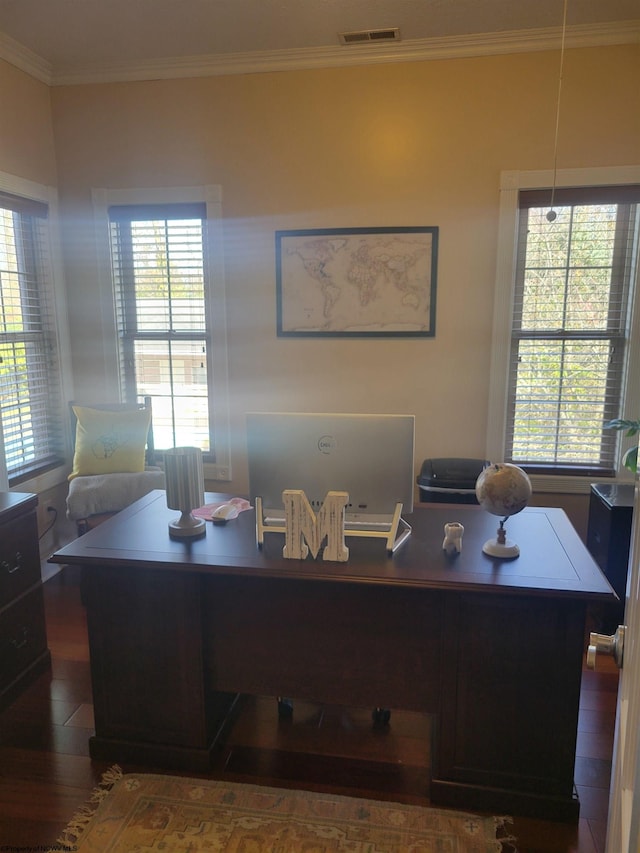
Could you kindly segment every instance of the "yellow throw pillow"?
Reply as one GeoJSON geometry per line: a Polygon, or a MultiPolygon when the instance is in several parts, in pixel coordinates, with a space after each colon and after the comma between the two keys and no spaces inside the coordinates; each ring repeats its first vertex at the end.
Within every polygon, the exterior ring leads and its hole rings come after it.
{"type": "Polygon", "coordinates": [[[80,476],[97,475],[111,473],[137,473],[145,470],[145,451],[151,416],[151,409],[137,409],[117,411],[109,411],[77,406],[72,407],[77,419],[75,451],[72,471],[68,479],[80,476]]]}

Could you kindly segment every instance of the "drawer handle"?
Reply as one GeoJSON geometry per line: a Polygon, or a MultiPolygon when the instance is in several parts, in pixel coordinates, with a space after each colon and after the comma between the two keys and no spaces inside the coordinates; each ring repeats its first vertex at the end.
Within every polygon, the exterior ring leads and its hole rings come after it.
{"type": "Polygon", "coordinates": [[[27,645],[28,641],[29,630],[27,626],[23,626],[22,631],[22,637],[17,637],[10,640],[11,645],[17,650],[21,649],[27,645]]]}
{"type": "Polygon", "coordinates": [[[10,565],[7,561],[2,561],[1,565],[3,570],[5,570],[9,575],[19,570],[22,566],[22,555],[18,550],[15,555],[14,566],[10,565]]]}

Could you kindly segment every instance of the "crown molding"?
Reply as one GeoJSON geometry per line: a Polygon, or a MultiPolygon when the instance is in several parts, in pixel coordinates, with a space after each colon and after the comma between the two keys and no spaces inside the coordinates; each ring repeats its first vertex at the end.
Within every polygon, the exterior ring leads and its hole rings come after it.
{"type": "Polygon", "coordinates": [[[4,60],[38,80],[51,86],[53,78],[51,64],[12,38],[0,32],[0,58],[4,60]]]}
{"type": "MultiPolygon", "coordinates": [[[[168,58],[144,62],[100,63],[78,66],[61,66],[55,68],[11,38],[0,33],[0,57],[51,86],[57,86],[248,74],[405,62],[462,58],[552,50],[559,49],[562,33],[560,27],[425,39],[409,40],[391,43],[369,43],[341,46],[168,58]]],[[[640,43],[640,20],[574,26],[567,29],[565,46],[575,48],[640,43]]]]}

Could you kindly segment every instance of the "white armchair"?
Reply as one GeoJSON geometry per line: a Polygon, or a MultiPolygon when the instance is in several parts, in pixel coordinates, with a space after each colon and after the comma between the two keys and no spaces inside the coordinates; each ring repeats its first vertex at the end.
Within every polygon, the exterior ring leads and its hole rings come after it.
{"type": "Polygon", "coordinates": [[[80,536],[154,489],[165,488],[164,471],[154,464],[154,452],[151,398],[146,397],[143,404],[70,404],[74,442],[74,457],[67,499],[67,517],[75,523],[80,536]]]}

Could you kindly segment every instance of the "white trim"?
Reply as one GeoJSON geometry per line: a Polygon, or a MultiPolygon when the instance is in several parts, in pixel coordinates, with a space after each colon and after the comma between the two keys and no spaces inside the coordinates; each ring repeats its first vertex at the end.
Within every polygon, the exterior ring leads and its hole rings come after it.
{"type": "Polygon", "coordinates": [[[114,205],[192,203],[200,203],[205,202],[220,205],[222,200],[222,191],[219,185],[132,189],[128,188],[114,189],[92,189],[92,195],[105,200],[107,207],[114,205]]]}
{"type": "MultiPolygon", "coordinates": [[[[39,80],[52,86],[246,74],[415,61],[421,61],[533,52],[559,49],[562,33],[561,27],[532,29],[408,40],[399,42],[332,46],[183,57],[171,57],[143,62],[113,62],[55,67],[13,39],[0,32],[0,57],[39,80]]],[[[571,48],[640,43],[640,22],[636,20],[568,26],[566,36],[566,47],[571,48]]]]}
{"type": "MultiPolygon", "coordinates": [[[[508,362],[509,357],[517,240],[518,190],[551,187],[553,183],[553,170],[521,171],[502,171],[500,181],[500,204],[497,251],[489,398],[487,425],[486,458],[495,461],[502,461],[504,456],[507,400],[508,362]]],[[[559,169],[556,176],[556,185],[563,187],[631,184],[640,182],[640,164],[630,166],[559,169]]],[[[546,492],[586,493],[589,489],[588,478],[557,475],[533,476],[532,481],[536,490],[546,492]]],[[[636,293],[628,356],[628,364],[637,364],[640,357],[640,293],[636,293]]],[[[640,389],[637,375],[632,378],[628,375],[624,391],[625,409],[629,418],[637,418],[640,411],[640,389]]],[[[631,479],[631,474],[619,464],[616,478],[623,482],[631,479]]],[[[625,443],[621,441],[621,458],[625,443]]]]}
{"type": "Polygon", "coordinates": [[[636,481],[624,614],[625,624],[623,665],[621,670],[617,704],[607,830],[606,835],[606,853],[635,853],[639,850],[640,798],[640,741],[638,737],[640,718],[640,623],[639,566],[640,558],[640,492],[636,481]]]}
{"type": "MultiPolygon", "coordinates": [[[[208,324],[212,335],[212,386],[214,390],[214,429],[216,464],[205,463],[205,478],[211,480],[231,481],[231,468],[228,366],[226,317],[226,291],[224,265],[222,225],[222,189],[218,184],[192,187],[121,189],[96,188],[92,190],[98,259],[98,267],[104,340],[115,340],[117,336],[116,312],[111,270],[108,218],[108,209],[110,205],[159,204],[205,202],[207,212],[207,244],[209,253],[210,287],[211,299],[207,301],[209,308],[208,324]]],[[[116,347],[113,358],[117,362],[107,369],[105,356],[105,375],[120,376],[116,347]]]]}
{"type": "MultiPolygon", "coordinates": [[[[51,274],[53,278],[54,307],[59,357],[60,380],[63,410],[61,413],[63,430],[68,426],[68,421],[65,417],[67,402],[73,398],[73,376],[68,309],[67,292],[62,260],[62,242],[60,232],[60,219],[58,211],[58,204],[57,191],[51,188],[49,194],[49,227],[48,231],[51,266],[51,274]]],[[[66,446],[66,452],[71,453],[71,443],[66,446]]]]}
{"type": "Polygon", "coordinates": [[[9,485],[5,451],[2,424],[2,414],[0,410],[0,492],[5,492],[9,491],[9,485]]]}
{"type": "Polygon", "coordinates": [[[534,494],[539,493],[552,493],[586,495],[590,493],[591,484],[595,482],[605,482],[613,484],[633,482],[633,475],[629,472],[630,477],[626,478],[623,473],[618,477],[606,480],[596,477],[583,477],[564,475],[541,475],[529,474],[534,494]]]}
{"type": "MultiPolygon", "coordinates": [[[[552,50],[560,47],[561,28],[540,29],[410,40],[391,43],[364,44],[227,54],[212,56],[176,57],[142,63],[113,63],[75,68],[59,68],[54,71],[51,82],[53,86],[106,82],[124,82],[159,79],[218,76],[299,70],[459,58],[552,50]]],[[[581,25],[567,29],[566,44],[569,48],[640,42],[640,23],[636,21],[594,25],[581,25]]]]}
{"type": "MultiPolygon", "coordinates": [[[[629,325],[629,340],[627,361],[625,374],[623,380],[623,396],[624,404],[623,417],[635,420],[640,417],[640,288],[640,247],[637,240],[634,250],[636,292],[632,307],[629,325]]],[[[627,449],[638,443],[638,436],[627,438],[620,434],[619,450],[621,459],[627,449]]],[[[627,478],[634,476],[626,469],[622,469],[627,478]]],[[[636,180],[640,181],[640,170],[636,180]]]]}
{"type": "Polygon", "coordinates": [[[108,206],[112,203],[109,199],[109,189],[92,189],[91,193],[93,210],[94,240],[96,250],[97,306],[100,313],[101,337],[100,341],[95,343],[101,350],[102,378],[98,384],[98,377],[95,382],[103,388],[107,398],[120,399],[119,370],[117,347],[109,349],[106,342],[117,340],[116,314],[111,272],[111,262],[109,234],[108,206]]]}
{"type": "Polygon", "coordinates": [[[209,309],[208,324],[212,331],[212,358],[213,372],[212,385],[214,389],[214,431],[216,464],[205,464],[205,471],[210,478],[223,481],[230,481],[231,477],[228,364],[227,328],[226,313],[226,293],[224,267],[224,246],[222,226],[222,191],[220,186],[208,185],[205,189],[205,197],[207,208],[207,244],[210,253],[209,262],[211,281],[211,298],[207,302],[209,309]]]}
{"type": "Polygon", "coordinates": [[[25,492],[39,494],[61,485],[68,486],[68,475],[71,469],[71,465],[64,465],[38,475],[27,481],[26,480],[10,490],[14,492],[25,492]]]}
{"type": "Polygon", "coordinates": [[[9,193],[25,198],[36,200],[44,203],[50,205],[57,200],[57,190],[53,187],[49,187],[27,179],[4,172],[0,172],[0,190],[9,193]]]}
{"type": "Polygon", "coordinates": [[[4,33],[0,32],[0,58],[8,62],[38,80],[48,85],[52,85],[53,75],[52,65],[38,55],[4,33]]]}

